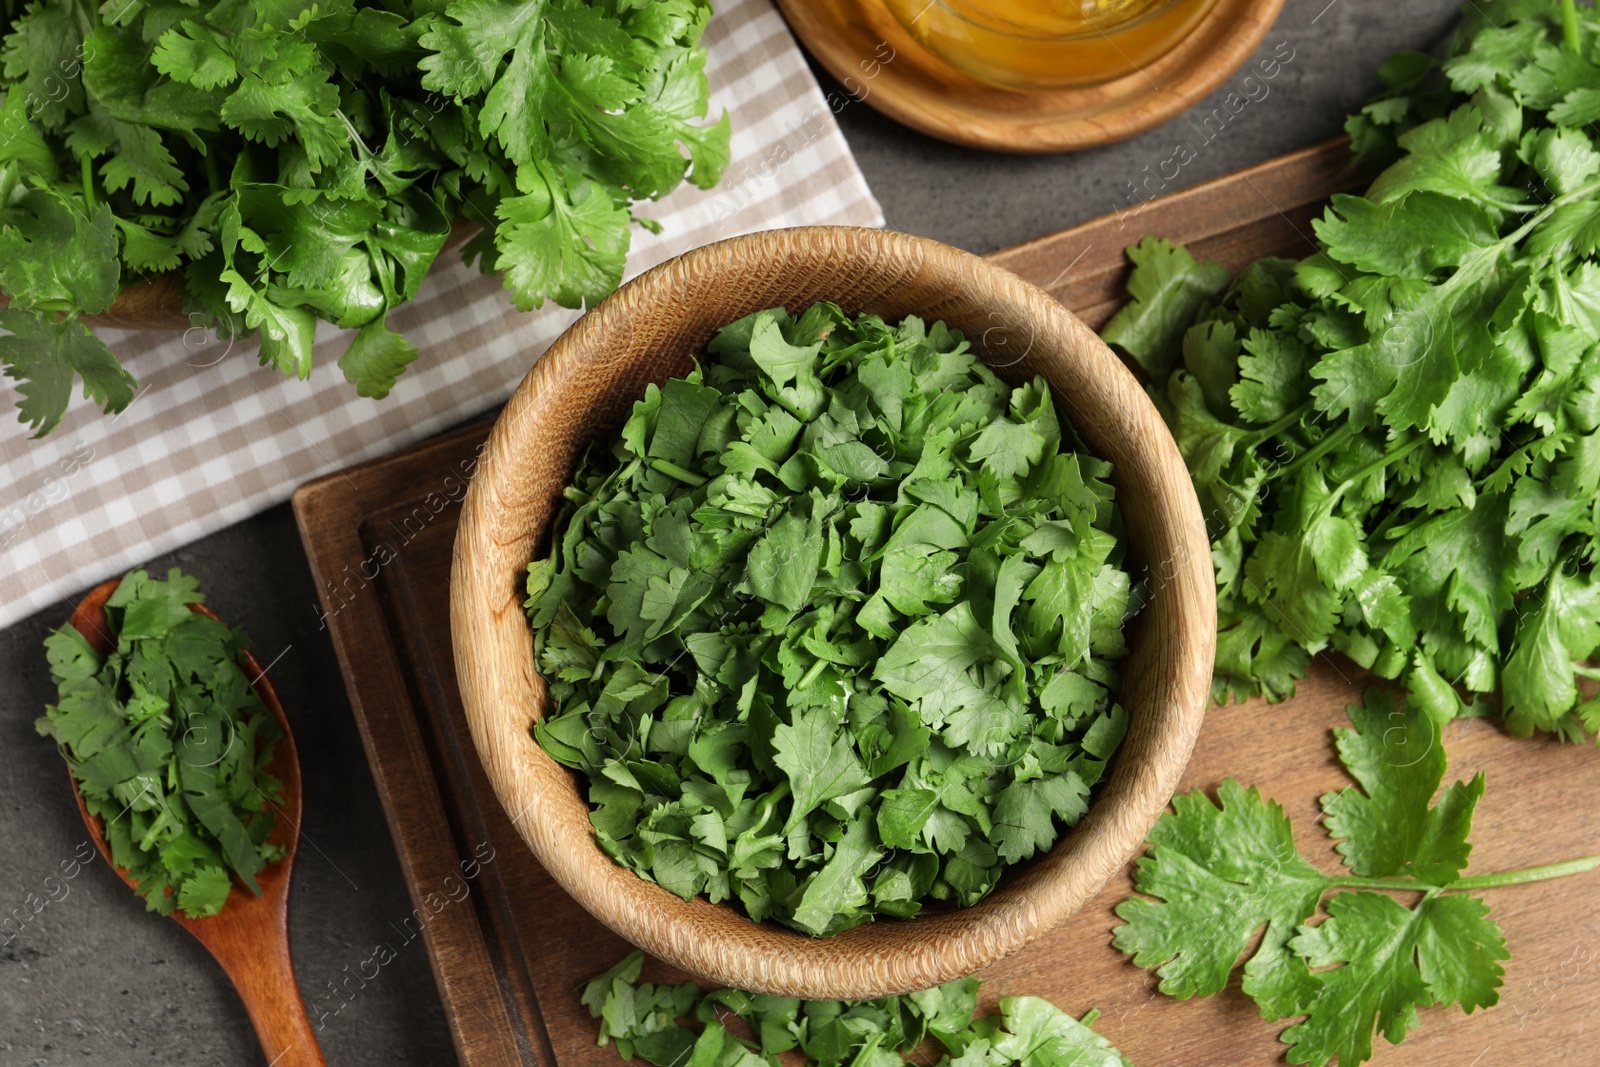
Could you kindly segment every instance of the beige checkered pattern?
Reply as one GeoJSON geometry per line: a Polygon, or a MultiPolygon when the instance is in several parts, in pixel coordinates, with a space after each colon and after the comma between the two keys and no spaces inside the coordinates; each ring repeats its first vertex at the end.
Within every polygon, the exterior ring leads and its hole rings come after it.
{"type": "MultiPolygon", "coordinates": [[[[422,352],[386,400],[360,399],[334,365],[348,340],[327,323],[319,324],[315,370],[307,381],[288,380],[258,366],[255,343],[222,343],[206,331],[172,332],[102,331],[141,390],[126,411],[111,419],[80,398],[51,436],[34,442],[14,419],[15,386],[0,386],[0,624],[6,626],[132,565],[282,502],[300,483],[401,448],[504,400],[534,360],[577,315],[554,305],[527,315],[512,309],[497,277],[480,275],[453,257],[441,259],[414,301],[389,318],[422,352]]],[[[882,225],[880,213],[801,54],[769,0],[723,0],[707,34],[713,105],[732,113],[734,162],[720,187],[707,193],[687,186],[647,209],[666,228],[660,237],[634,230],[629,277],[684,250],[741,232],[814,223],[882,225]]]]}

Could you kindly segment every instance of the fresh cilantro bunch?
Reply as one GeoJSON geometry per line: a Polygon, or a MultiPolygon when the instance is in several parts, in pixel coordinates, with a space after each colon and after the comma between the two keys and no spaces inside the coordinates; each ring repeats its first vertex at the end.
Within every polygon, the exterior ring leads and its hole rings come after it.
{"type": "Polygon", "coordinates": [[[176,908],[192,919],[220,913],[235,877],[259,895],[255,874],[283,857],[283,847],[266,842],[276,823],[272,806],[282,803],[281,782],[265,771],[282,731],[244,674],[238,659],[249,642],[242,633],[189,609],[204,599],[195,580],[173,567],[165,581],[151,579],[142,568],[127,574],[106,604],[106,615],[117,649],[102,658],[70,624],[52,632],[44,643],[60,698],[37,722],[39,733],[57,740],[89,813],[101,817],[114,864],[127,870],[150,909],[168,915],[176,908]]]}
{"type": "Polygon", "coordinates": [[[134,380],[79,318],[106,310],[123,287],[164,272],[179,272],[193,325],[214,323],[228,336],[260,330],[262,362],[303,378],[309,374],[317,320],[356,330],[339,366],[362,396],[383,397],[417,352],[385,323],[388,311],[413,297],[458,218],[482,229],[464,248],[467,260],[501,273],[517,307],[593,302],[619,283],[635,201],[658,198],[687,177],[703,188],[715,183],[727,161],[729,124],[694,125],[709,109],[701,36],[712,11],[708,0],[464,0],[425,4],[292,0],[264,4],[183,0],[39,0],[5,7],[9,32],[0,45],[0,288],[10,305],[0,313],[0,362],[18,385],[20,418],[42,434],[60,421],[77,374],[87,396],[112,413],[132,401],[134,380]]]}
{"type": "Polygon", "coordinates": [[[1339,759],[1357,784],[1321,797],[1324,821],[1347,870],[1328,876],[1296,850],[1289,819],[1278,804],[1228,778],[1221,784],[1216,805],[1199,790],[1178,796],[1150,833],[1151,848],[1136,869],[1137,895],[1120,905],[1114,943],[1140,965],[1158,970],[1161,991],[1180,999],[1221,992],[1244,954],[1242,986],[1268,1021],[1305,1017],[1282,1033],[1291,1064],[1354,1066],[1371,1058],[1374,1029],[1396,1045],[1418,1024],[1418,1007],[1459,1004],[1466,1013],[1496,1004],[1508,953],[1500,930],[1475,891],[1554,878],[1600,868],[1600,855],[1526,870],[1462,877],[1469,860],[1472,815],[1485,786],[1483,773],[1438,792],[1447,768],[1438,715],[1424,705],[1404,702],[1389,689],[1375,688],[1348,710],[1354,728],[1335,730],[1339,759]]]}
{"type": "Polygon", "coordinates": [[[1517,1],[1469,7],[1445,61],[1403,52],[1382,68],[1390,90],[1349,122],[1356,148],[1382,170],[1364,196],[1338,196],[1314,227],[1321,252],[1299,263],[1263,259],[1228,286],[1226,274],[1158,241],[1136,251],[1135,301],[1110,324],[1106,337],[1136,356],[1150,373],[1209,516],[1220,595],[1215,695],[1285,697],[1313,654],[1332,647],[1385,678],[1405,678],[1416,698],[1449,715],[1468,710],[1451,688],[1499,696],[1500,709],[1513,732],[1551,731],[1573,740],[1600,729],[1600,706],[1579,684],[1600,674],[1585,662],[1600,644],[1600,588],[1594,581],[1600,464],[1600,155],[1593,121],[1600,118],[1600,14],[1569,10],[1571,33],[1553,4],[1517,1]]]}
{"type": "Polygon", "coordinates": [[[1099,1013],[1092,1011],[1077,1020],[1040,997],[1003,997],[998,1015],[974,1020],[980,980],[970,977],[917,993],[871,1001],[806,1001],[727,989],[707,992],[691,982],[676,986],[639,984],[644,954],[636,952],[585,985],[581,1001],[600,1022],[598,1045],[614,1042],[625,1060],[638,1056],[657,1067],[777,1067],[780,1055],[798,1053],[809,1067],[902,1067],[933,1062],[916,1052],[926,1038],[933,1037],[944,1050],[933,1067],[1131,1067],[1130,1063],[1089,1027],[1099,1013]],[[755,1037],[752,1041],[728,1031],[734,1016],[755,1037]],[[691,1018],[701,1024],[698,1031],[682,1023],[691,1018]]]}
{"type": "Polygon", "coordinates": [[[709,344],[713,362],[646,392],[615,442],[592,448],[567,495],[571,512],[556,524],[552,556],[529,565],[528,590],[538,664],[554,703],[536,736],[551,757],[588,775],[597,841],[618,861],[679,895],[738,900],[755,921],[771,917],[820,937],[884,915],[913,916],[927,898],[971,904],[992,890],[1004,867],[1052,846],[1060,824],[1074,825],[1125,730],[1127,716],[1113,700],[1131,596],[1106,463],[1062,447],[1064,431],[1042,378],[1012,390],[975,357],[959,334],[912,317],[895,326],[819,303],[797,318],[767,310],[723,328],[709,344]]]}

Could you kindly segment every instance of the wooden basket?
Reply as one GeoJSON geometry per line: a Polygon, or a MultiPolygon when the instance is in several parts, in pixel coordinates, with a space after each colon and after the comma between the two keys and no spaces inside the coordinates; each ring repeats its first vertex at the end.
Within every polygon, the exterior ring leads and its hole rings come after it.
{"type": "Polygon", "coordinates": [[[1044,934],[1081,906],[1138,848],[1177,785],[1205,713],[1215,638],[1214,582],[1201,512],[1176,445],[1135,378],[1092,332],[1050,296],[981,258],[925,239],[871,229],[811,227],[758,233],[709,245],[657,267],[621,288],[568,330],[529,372],[496,422],[464,504],[452,567],[451,620],[458,677],[470,729],[491,783],[521,836],[557,881],[598,919],[652,954],[728,987],[813,999],[878,997],[933,986],[971,973],[1044,934]],[[579,779],[539,749],[530,727],[546,710],[546,687],[535,669],[531,631],[522,607],[525,565],[547,551],[549,524],[586,442],[616,430],[649,383],[685,373],[717,328],[753,311],[783,305],[795,313],[819,299],[894,319],[913,313],[963,330],[999,375],[1014,384],[1041,373],[1094,454],[1111,461],[1134,566],[1146,564],[1153,597],[1132,630],[1121,701],[1129,714],[1129,734],[1087,816],[1046,855],[1003,877],[993,895],[969,908],[865,925],[828,939],[813,939],[697,898],[687,902],[614,863],[594,842],[579,779]]]}
{"type": "MultiPolygon", "coordinates": [[[[147,330],[184,330],[196,324],[184,310],[183,276],[175,270],[155,275],[127,286],[120,291],[110,307],[99,313],[83,316],[83,320],[92,327],[111,327],[147,330]]],[[[434,261],[435,266],[445,257],[454,253],[480,228],[466,219],[457,219],[434,261]]],[[[0,293],[0,308],[9,300],[0,293]]]]}

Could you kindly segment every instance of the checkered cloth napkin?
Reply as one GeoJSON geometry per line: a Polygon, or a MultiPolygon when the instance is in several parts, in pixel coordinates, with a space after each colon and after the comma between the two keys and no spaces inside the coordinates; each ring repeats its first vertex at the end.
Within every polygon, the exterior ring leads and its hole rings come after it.
{"type": "MultiPolygon", "coordinates": [[[[446,252],[413,301],[389,317],[422,353],[385,400],[359,398],[334,365],[346,342],[339,330],[319,322],[315,370],[307,381],[285,379],[258,365],[255,343],[220,341],[208,331],[100,331],[141,387],[128,409],[109,419],[80,398],[49,437],[33,441],[15,418],[16,388],[7,380],[0,393],[0,628],[149,558],[280,503],[304,481],[399,449],[503,401],[539,355],[578,315],[552,305],[531,314],[512,309],[496,275],[483,276],[446,252]]],[[[754,230],[818,223],[882,225],[882,217],[800,52],[769,0],[723,0],[706,36],[713,105],[732,113],[732,164],[718,188],[706,192],[687,186],[642,210],[665,226],[660,237],[634,228],[628,277],[700,244],[754,230]]]]}

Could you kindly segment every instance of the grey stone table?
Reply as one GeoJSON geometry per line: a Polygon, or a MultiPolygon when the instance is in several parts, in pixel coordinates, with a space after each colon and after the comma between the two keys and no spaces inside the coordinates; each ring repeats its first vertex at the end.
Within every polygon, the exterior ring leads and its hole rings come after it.
{"type": "MultiPolygon", "coordinates": [[[[16,909],[31,916],[19,933],[0,932],[0,1064],[10,1067],[51,1064],[261,1064],[245,1013],[216,966],[186,932],[151,915],[102,863],[89,864],[73,880],[45,882],[85,839],[60,758],[32,727],[52,691],[40,641],[71,609],[64,602],[0,635],[0,918],[16,909]]],[[[313,586],[290,512],[280,507],[151,562],[152,569],[178,565],[198,576],[214,607],[251,634],[292,718],[303,762],[306,815],[293,895],[293,946],[307,1002],[330,1006],[329,984],[343,979],[412,911],[326,633],[318,630],[313,586]]],[[[838,117],[890,226],[984,253],[1089,219],[1129,203],[1129,184],[1171,157],[1179,139],[1199,144],[1183,118],[1121,144],[1071,155],[1012,157],[959,149],[902,129],[862,104],[850,103],[838,117]]],[[[1266,56],[1285,43],[1294,55],[1277,77],[1181,169],[1171,188],[1191,185],[1336,135],[1345,114],[1377,89],[1376,65],[1392,49],[1431,49],[1448,35],[1456,7],[1448,0],[1291,0],[1260,50],[1266,56]]],[[[454,1063],[453,1050],[424,950],[414,941],[337,1013],[323,1014],[318,1037],[334,1066],[454,1063]]],[[[1232,80],[1196,111],[1208,115],[1232,87],[1232,80]]]]}

